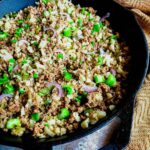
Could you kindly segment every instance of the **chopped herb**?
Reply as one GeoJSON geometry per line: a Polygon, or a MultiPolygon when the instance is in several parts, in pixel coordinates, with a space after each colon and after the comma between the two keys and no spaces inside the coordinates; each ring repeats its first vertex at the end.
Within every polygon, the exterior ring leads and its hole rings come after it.
{"type": "Polygon", "coordinates": [[[45,4],[48,4],[49,0],[43,0],[41,1],[45,4]]]}
{"type": "Polygon", "coordinates": [[[30,27],[30,25],[29,24],[25,24],[24,27],[25,29],[29,29],[30,27]]]}
{"type": "Polygon", "coordinates": [[[84,114],[87,115],[85,114],[90,113],[94,110],[90,108],[86,108],[88,109],[85,109],[84,114]]]}
{"type": "Polygon", "coordinates": [[[38,42],[36,41],[34,41],[33,44],[34,46],[38,46],[38,42]]]}
{"type": "Polygon", "coordinates": [[[40,120],[40,114],[38,113],[34,113],[31,115],[31,119],[37,122],[40,120]]]}
{"type": "Polygon", "coordinates": [[[22,78],[23,80],[27,80],[29,77],[29,73],[28,73],[24,71],[22,71],[22,78]]]}
{"type": "Polygon", "coordinates": [[[95,45],[95,42],[93,41],[92,40],[91,44],[94,48],[95,45]]]}
{"type": "Polygon", "coordinates": [[[112,39],[116,40],[117,39],[117,35],[113,35],[109,38],[112,39]]]}
{"type": "Polygon", "coordinates": [[[81,27],[83,26],[83,20],[82,19],[78,19],[78,26],[81,27]]]}
{"type": "Polygon", "coordinates": [[[21,62],[22,64],[23,65],[24,65],[28,63],[27,59],[25,59],[21,62]]]}
{"type": "Polygon", "coordinates": [[[58,113],[58,117],[61,121],[63,119],[67,119],[70,115],[70,111],[66,108],[62,108],[60,111],[59,115],[58,113]]]}
{"type": "Polygon", "coordinates": [[[84,7],[82,8],[81,9],[81,13],[84,14],[86,13],[86,8],[84,7]]]}
{"type": "Polygon", "coordinates": [[[45,127],[49,127],[49,124],[47,123],[44,124],[45,127]]]}

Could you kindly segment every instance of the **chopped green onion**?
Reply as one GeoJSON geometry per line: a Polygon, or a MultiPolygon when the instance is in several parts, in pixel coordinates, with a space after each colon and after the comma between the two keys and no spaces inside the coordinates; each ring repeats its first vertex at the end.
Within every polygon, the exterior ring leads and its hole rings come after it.
{"type": "Polygon", "coordinates": [[[49,127],[49,124],[47,123],[44,124],[45,127],[49,127]]]}
{"type": "Polygon", "coordinates": [[[3,77],[0,78],[0,85],[7,83],[9,80],[8,76],[5,74],[4,73],[3,77]]]}
{"type": "Polygon", "coordinates": [[[31,119],[37,122],[40,120],[40,114],[38,113],[34,113],[31,115],[31,119]]]}
{"type": "Polygon", "coordinates": [[[59,115],[58,113],[58,117],[61,121],[63,119],[67,119],[70,115],[70,111],[66,108],[62,108],[60,111],[59,115]]]}
{"type": "Polygon", "coordinates": [[[103,65],[104,61],[104,58],[100,56],[99,56],[97,61],[97,65],[103,65]]]}
{"type": "Polygon", "coordinates": [[[109,74],[107,79],[105,83],[111,87],[114,87],[116,84],[117,83],[116,78],[113,74],[109,74]]]}
{"type": "Polygon", "coordinates": [[[106,82],[105,81],[105,77],[101,75],[95,75],[94,78],[94,82],[97,84],[106,82]]]}
{"type": "Polygon", "coordinates": [[[74,90],[72,86],[66,85],[67,86],[63,86],[63,90],[68,94],[66,95],[70,95],[73,94],[74,90]]]}
{"type": "Polygon", "coordinates": [[[71,37],[72,33],[72,29],[69,27],[67,28],[65,28],[63,34],[65,35],[63,36],[70,37],[71,37]]]}
{"type": "Polygon", "coordinates": [[[48,88],[44,88],[40,90],[38,94],[38,95],[42,97],[48,95],[50,93],[50,89],[48,88]]]}
{"type": "Polygon", "coordinates": [[[9,60],[9,64],[8,71],[10,74],[13,70],[14,68],[15,58],[14,60],[13,58],[9,60]]]}
{"type": "Polygon", "coordinates": [[[94,109],[88,108],[86,110],[85,108],[84,114],[91,113],[93,110],[94,109]]]}
{"type": "Polygon", "coordinates": [[[4,39],[8,37],[8,33],[4,32],[0,32],[0,39],[4,39]]]}
{"type": "Polygon", "coordinates": [[[36,73],[34,73],[33,75],[33,79],[34,77],[35,79],[39,77],[40,76],[36,73]]]}
{"type": "Polygon", "coordinates": [[[113,35],[109,38],[112,39],[116,40],[117,39],[117,35],[113,35]]]}
{"type": "Polygon", "coordinates": [[[57,56],[58,59],[63,59],[64,57],[62,53],[59,53],[57,56]]]}
{"type": "Polygon", "coordinates": [[[15,59],[11,58],[10,60],[9,58],[9,63],[15,64],[13,63],[15,63],[15,59]]]}
{"type": "Polygon", "coordinates": [[[84,103],[87,99],[87,93],[85,92],[86,93],[78,94],[79,95],[75,98],[75,102],[76,101],[79,103],[84,103]]]}
{"type": "Polygon", "coordinates": [[[12,118],[8,120],[6,124],[6,128],[8,129],[12,129],[17,126],[18,127],[22,126],[21,125],[20,119],[18,118],[12,118]]]}
{"type": "Polygon", "coordinates": [[[24,88],[20,88],[19,91],[20,94],[24,94],[25,93],[25,89],[24,88]]]}
{"type": "Polygon", "coordinates": [[[36,41],[34,41],[33,44],[34,46],[38,46],[38,42],[36,41]]]}
{"type": "Polygon", "coordinates": [[[10,84],[6,84],[4,89],[3,92],[5,94],[10,94],[14,93],[14,87],[10,84]]]}
{"type": "Polygon", "coordinates": [[[64,72],[64,74],[63,72],[65,80],[71,80],[72,78],[72,74],[68,72],[64,72]]]}
{"type": "Polygon", "coordinates": [[[25,24],[24,27],[25,29],[29,29],[30,27],[30,25],[29,24],[25,24]]]}

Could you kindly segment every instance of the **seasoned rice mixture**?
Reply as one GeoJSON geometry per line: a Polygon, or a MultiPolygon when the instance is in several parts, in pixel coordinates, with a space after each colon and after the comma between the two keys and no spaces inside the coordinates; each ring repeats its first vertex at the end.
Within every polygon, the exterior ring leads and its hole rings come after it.
{"type": "Polygon", "coordinates": [[[7,132],[17,136],[21,136],[25,133],[30,133],[35,137],[41,138],[59,136],[78,130],[80,127],[84,129],[89,127],[89,125],[94,124],[111,112],[122,99],[125,92],[124,83],[127,78],[130,58],[129,50],[125,43],[121,41],[118,33],[114,33],[110,27],[109,23],[106,19],[110,14],[109,13],[102,17],[96,16],[96,11],[92,8],[83,8],[74,5],[68,0],[43,0],[38,3],[36,7],[29,7],[18,13],[8,15],[0,20],[0,128],[7,132]]]}

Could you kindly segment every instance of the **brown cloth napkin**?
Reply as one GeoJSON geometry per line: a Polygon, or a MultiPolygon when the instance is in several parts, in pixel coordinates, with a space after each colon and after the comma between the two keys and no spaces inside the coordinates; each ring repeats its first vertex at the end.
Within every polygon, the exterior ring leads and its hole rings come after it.
{"type": "MultiPolygon", "coordinates": [[[[134,113],[132,129],[131,136],[130,144],[128,145],[127,150],[150,150],[150,73],[147,77],[143,86],[139,93],[138,92],[136,103],[136,107],[134,113]]],[[[114,0],[123,6],[129,9],[134,13],[143,29],[145,32],[149,46],[149,50],[150,48],[150,0],[114,0]]]]}

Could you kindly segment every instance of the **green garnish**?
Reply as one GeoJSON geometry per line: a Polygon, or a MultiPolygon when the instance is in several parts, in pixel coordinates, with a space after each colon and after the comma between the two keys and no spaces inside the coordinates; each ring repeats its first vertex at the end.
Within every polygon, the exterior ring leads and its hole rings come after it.
{"type": "Polygon", "coordinates": [[[67,37],[71,37],[72,33],[72,29],[69,27],[68,27],[64,29],[63,35],[67,37]]]}
{"type": "Polygon", "coordinates": [[[18,41],[16,39],[12,39],[11,42],[12,43],[16,43],[18,41]]]}
{"type": "Polygon", "coordinates": [[[68,94],[66,95],[70,95],[73,94],[74,90],[72,86],[68,85],[64,86],[63,85],[63,90],[68,94]]]}
{"type": "Polygon", "coordinates": [[[25,89],[24,88],[20,88],[19,91],[20,94],[24,94],[25,93],[25,89]]]}
{"type": "Polygon", "coordinates": [[[10,94],[14,93],[14,87],[10,84],[6,84],[4,89],[3,92],[5,94],[10,94]]]}
{"type": "Polygon", "coordinates": [[[87,99],[87,93],[85,92],[86,93],[78,94],[79,95],[75,98],[75,102],[76,101],[79,103],[84,103],[87,99]]]}
{"type": "Polygon", "coordinates": [[[6,124],[6,128],[8,129],[12,129],[17,126],[18,127],[22,126],[21,125],[20,119],[18,118],[12,118],[8,120],[6,124]]]}
{"type": "Polygon", "coordinates": [[[0,39],[4,39],[8,37],[8,33],[4,32],[0,32],[0,39]]]}
{"type": "Polygon", "coordinates": [[[38,46],[38,42],[36,41],[34,41],[33,44],[34,46],[38,46]]]}
{"type": "Polygon", "coordinates": [[[23,28],[17,28],[15,32],[15,36],[18,37],[20,37],[24,30],[23,28]]]}
{"type": "Polygon", "coordinates": [[[114,87],[117,83],[116,78],[113,74],[109,74],[107,79],[105,83],[111,87],[114,87]]]}
{"type": "Polygon", "coordinates": [[[64,71],[66,72],[63,73],[65,80],[71,80],[72,78],[72,74],[68,72],[64,71]]]}
{"type": "Polygon", "coordinates": [[[78,26],[81,27],[83,26],[83,20],[82,19],[78,19],[78,26]]]}
{"type": "Polygon", "coordinates": [[[112,39],[116,40],[117,39],[117,35],[113,35],[109,38],[112,39]]]}
{"type": "Polygon", "coordinates": [[[88,108],[86,110],[85,108],[84,114],[91,113],[93,110],[94,109],[88,108]]]}
{"type": "Polygon", "coordinates": [[[48,99],[44,101],[45,106],[46,105],[49,105],[52,101],[48,99]]]}
{"type": "Polygon", "coordinates": [[[97,32],[101,31],[100,30],[104,25],[103,26],[102,22],[94,24],[92,31],[92,33],[97,32]]]}
{"type": "Polygon", "coordinates": [[[63,119],[67,119],[70,115],[70,111],[66,108],[62,108],[60,111],[59,115],[58,113],[58,117],[61,121],[63,119]]]}
{"type": "Polygon", "coordinates": [[[49,127],[49,124],[47,123],[44,124],[45,127],[49,127]]]}
{"type": "Polygon", "coordinates": [[[105,77],[101,75],[95,75],[94,78],[94,82],[97,84],[106,82],[105,81],[105,77]]]}
{"type": "Polygon", "coordinates": [[[57,56],[58,59],[63,59],[64,57],[62,53],[59,53],[57,56]]]}
{"type": "Polygon", "coordinates": [[[25,24],[24,27],[25,29],[29,29],[30,27],[30,25],[29,24],[25,24]]]}
{"type": "Polygon", "coordinates": [[[40,114],[38,113],[34,113],[31,115],[31,119],[37,122],[40,120],[40,114]]]}
{"type": "Polygon", "coordinates": [[[34,77],[35,79],[39,77],[40,76],[36,73],[34,73],[33,75],[33,79],[34,77]]]}
{"type": "Polygon", "coordinates": [[[40,90],[38,94],[38,95],[42,97],[48,95],[50,92],[50,88],[44,88],[40,90]]]}
{"type": "Polygon", "coordinates": [[[103,65],[104,61],[104,58],[100,56],[99,56],[97,60],[97,65],[103,65]]]}
{"type": "Polygon", "coordinates": [[[5,74],[4,73],[3,77],[0,78],[0,85],[7,83],[9,80],[8,76],[5,74]]]}

